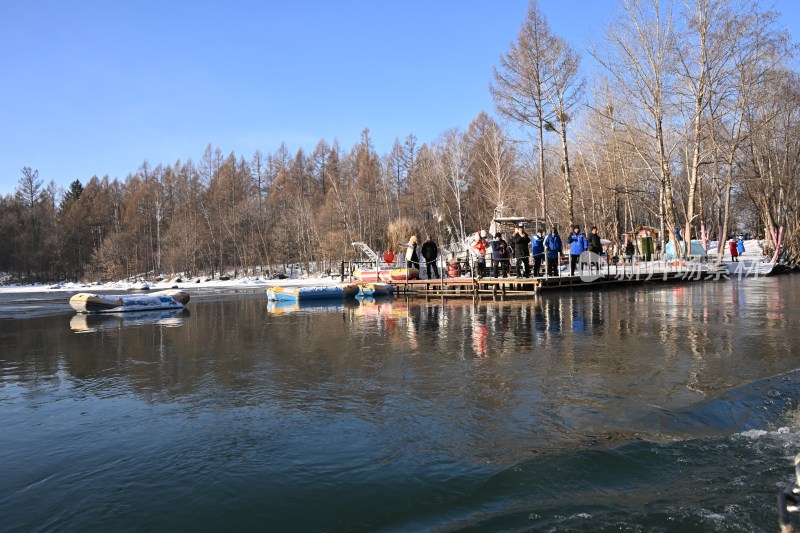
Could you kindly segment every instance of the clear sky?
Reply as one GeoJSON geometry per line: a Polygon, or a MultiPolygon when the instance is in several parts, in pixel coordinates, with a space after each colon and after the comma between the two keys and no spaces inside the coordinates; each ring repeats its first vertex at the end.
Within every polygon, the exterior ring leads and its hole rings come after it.
{"type": "MultiPolygon", "coordinates": [[[[311,150],[321,138],[350,149],[367,127],[379,154],[388,153],[394,140],[414,133],[420,142],[430,142],[451,127],[465,129],[482,109],[495,114],[488,88],[497,60],[515,38],[527,10],[527,0],[453,0],[227,1],[30,1],[0,0],[0,191],[0,195],[13,193],[25,165],[37,170],[46,185],[51,180],[64,187],[77,178],[84,184],[94,175],[124,179],[146,160],[153,165],[198,159],[208,144],[249,159],[256,149],[270,154],[284,141],[292,154],[299,148],[311,150]]],[[[592,35],[600,35],[615,10],[616,0],[538,0],[554,31],[582,50],[592,35]]],[[[776,0],[774,6],[785,14],[784,23],[796,39],[800,26],[800,0],[776,0]]]]}

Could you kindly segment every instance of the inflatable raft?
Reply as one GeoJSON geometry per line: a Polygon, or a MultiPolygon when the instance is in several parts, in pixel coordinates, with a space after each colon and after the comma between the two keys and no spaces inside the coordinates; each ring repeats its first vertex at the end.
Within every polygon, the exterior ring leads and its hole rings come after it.
{"type": "Polygon", "coordinates": [[[394,289],[392,285],[384,283],[369,283],[364,285],[360,286],[360,295],[365,296],[370,296],[374,297],[385,296],[391,295],[394,289]]]}
{"type": "Polygon", "coordinates": [[[184,307],[190,299],[189,293],[179,290],[168,290],[144,295],[108,295],[88,293],[78,293],[71,297],[69,303],[72,308],[80,313],[113,313],[139,311],[148,311],[168,309],[179,309],[184,307]]]}
{"type": "Polygon", "coordinates": [[[329,285],[325,286],[289,287],[272,287],[267,290],[267,296],[269,300],[276,301],[299,301],[325,299],[342,299],[355,296],[358,292],[358,286],[354,285],[329,285]]]}
{"type": "Polygon", "coordinates": [[[362,269],[358,268],[353,272],[353,276],[356,280],[361,281],[373,282],[378,281],[396,281],[410,279],[417,279],[419,276],[419,270],[416,268],[404,268],[362,269]]]}

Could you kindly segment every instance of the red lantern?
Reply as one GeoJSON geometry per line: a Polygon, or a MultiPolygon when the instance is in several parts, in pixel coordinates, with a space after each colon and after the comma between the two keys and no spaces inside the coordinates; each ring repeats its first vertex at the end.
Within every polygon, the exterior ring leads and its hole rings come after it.
{"type": "Polygon", "coordinates": [[[395,258],[395,254],[391,251],[384,251],[383,256],[384,261],[388,264],[390,264],[394,262],[395,258]]]}

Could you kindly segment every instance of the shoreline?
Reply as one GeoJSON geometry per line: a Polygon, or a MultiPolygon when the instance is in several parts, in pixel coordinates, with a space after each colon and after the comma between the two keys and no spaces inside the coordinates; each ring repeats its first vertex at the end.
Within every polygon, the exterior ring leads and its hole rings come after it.
{"type": "Polygon", "coordinates": [[[160,282],[147,283],[148,289],[137,289],[141,282],[133,283],[122,281],[103,283],[59,283],[22,285],[16,284],[0,286],[0,294],[26,293],[91,292],[104,292],[111,291],[135,293],[139,292],[143,293],[177,288],[186,290],[197,289],[220,289],[241,290],[246,289],[254,291],[263,290],[273,286],[297,286],[335,284],[339,282],[338,278],[326,277],[310,278],[277,279],[269,280],[253,278],[242,278],[227,280],[214,280],[203,281],[198,278],[188,281],[177,282],[173,280],[168,280],[160,282]]]}

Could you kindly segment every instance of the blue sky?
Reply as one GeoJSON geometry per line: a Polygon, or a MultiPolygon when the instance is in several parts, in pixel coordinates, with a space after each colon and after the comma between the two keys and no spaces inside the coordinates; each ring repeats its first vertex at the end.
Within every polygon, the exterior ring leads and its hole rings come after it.
{"type": "MultiPolygon", "coordinates": [[[[484,1],[480,0],[406,0],[402,2],[358,0],[324,1],[132,2],[5,0],[0,29],[0,195],[14,193],[24,165],[38,170],[41,179],[64,187],[77,178],[84,184],[94,175],[121,178],[136,171],[143,161],[166,164],[192,159],[198,161],[207,144],[249,158],[257,148],[269,154],[284,141],[292,154],[299,148],[311,150],[321,138],[349,149],[367,127],[379,154],[388,153],[394,140],[414,133],[421,142],[429,142],[449,128],[465,128],[481,110],[495,113],[488,89],[493,67],[515,37],[527,10],[527,0],[484,1]]],[[[553,30],[582,50],[592,35],[600,35],[615,9],[616,0],[539,0],[553,30]]],[[[800,30],[800,2],[781,0],[774,2],[794,38],[800,30]]]]}

